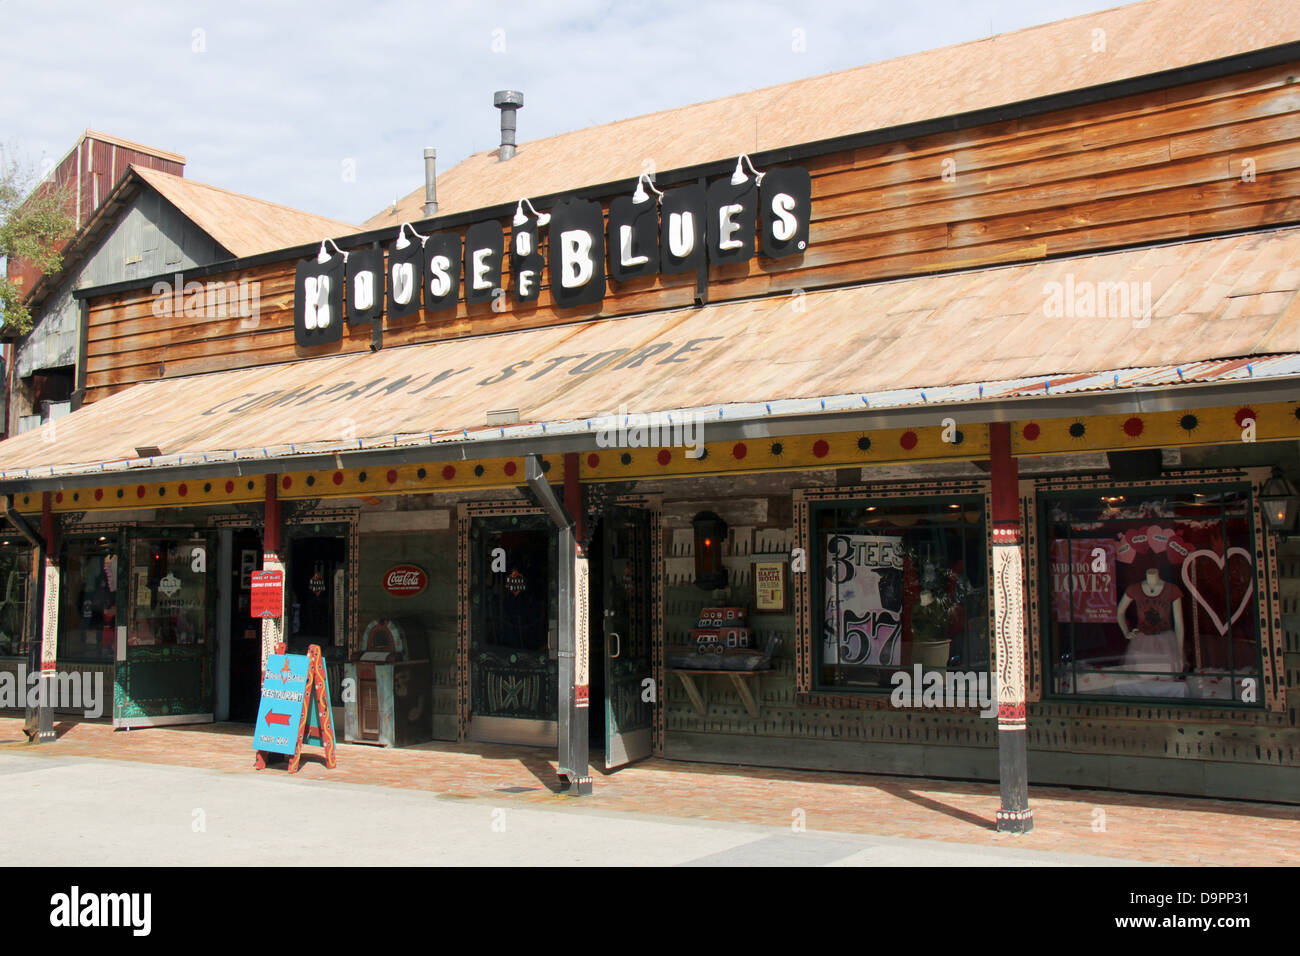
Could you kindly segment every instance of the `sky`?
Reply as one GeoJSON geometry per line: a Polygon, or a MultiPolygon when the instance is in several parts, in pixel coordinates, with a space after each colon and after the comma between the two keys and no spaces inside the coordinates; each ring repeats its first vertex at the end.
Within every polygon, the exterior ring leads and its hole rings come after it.
{"type": "Polygon", "coordinates": [[[520,142],[1115,7],[1117,0],[941,0],[873,2],[797,0],[611,2],[563,0],[552,2],[334,2],[106,3],[0,0],[0,144],[38,170],[61,159],[87,127],[184,155],[188,178],[357,224],[423,183],[423,146],[436,146],[440,171],[499,142],[499,113],[491,104],[494,90],[516,89],[526,97],[518,118],[520,142]]]}

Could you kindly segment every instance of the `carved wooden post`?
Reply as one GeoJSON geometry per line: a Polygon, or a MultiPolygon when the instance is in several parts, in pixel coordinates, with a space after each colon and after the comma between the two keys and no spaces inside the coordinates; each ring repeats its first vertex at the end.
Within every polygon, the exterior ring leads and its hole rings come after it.
{"type": "Polygon", "coordinates": [[[1022,531],[1020,521],[1018,469],[1016,459],[1011,456],[1009,423],[1003,422],[990,425],[993,557],[993,602],[998,704],[998,736],[1001,807],[996,816],[996,830],[1023,834],[1033,828],[1032,810],[1028,807],[1026,691],[1025,672],[1026,646],[1023,579],[1022,531]]]}

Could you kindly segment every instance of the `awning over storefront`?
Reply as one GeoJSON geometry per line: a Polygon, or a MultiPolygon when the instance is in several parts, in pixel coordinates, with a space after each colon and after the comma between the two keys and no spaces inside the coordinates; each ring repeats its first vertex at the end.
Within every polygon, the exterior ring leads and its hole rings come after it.
{"type": "Polygon", "coordinates": [[[605,415],[693,412],[729,422],[824,412],[895,409],[1200,382],[1293,377],[1300,366],[1300,229],[1293,228],[1106,254],[757,299],[289,363],[140,384],[0,445],[0,481],[146,467],[173,467],[227,461],[596,431],[605,415]]]}

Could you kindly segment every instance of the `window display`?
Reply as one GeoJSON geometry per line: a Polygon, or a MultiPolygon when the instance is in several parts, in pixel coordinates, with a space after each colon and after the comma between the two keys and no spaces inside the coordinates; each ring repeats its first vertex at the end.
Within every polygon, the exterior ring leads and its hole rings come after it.
{"type": "Polygon", "coordinates": [[[987,617],[987,546],[982,499],[890,499],[814,507],[814,540],[820,564],[819,583],[824,632],[818,648],[821,684],[828,687],[890,689],[893,672],[920,664],[928,669],[986,669],[989,663],[987,617]]]}
{"type": "Polygon", "coordinates": [[[12,547],[7,540],[0,547],[0,656],[25,656],[28,652],[26,624],[27,596],[30,585],[31,552],[28,548],[12,547]]]}
{"type": "Polygon", "coordinates": [[[57,655],[60,662],[100,662],[113,660],[116,655],[116,634],[120,577],[118,545],[116,537],[101,536],[92,538],[68,538],[63,553],[63,575],[60,586],[59,637],[57,655]]]}
{"type": "Polygon", "coordinates": [[[1045,530],[1049,658],[1054,693],[1065,695],[1206,699],[1261,703],[1259,641],[1255,604],[1256,574],[1249,492],[1244,486],[1198,492],[1186,490],[1122,489],[1064,494],[1042,500],[1045,530]]]}

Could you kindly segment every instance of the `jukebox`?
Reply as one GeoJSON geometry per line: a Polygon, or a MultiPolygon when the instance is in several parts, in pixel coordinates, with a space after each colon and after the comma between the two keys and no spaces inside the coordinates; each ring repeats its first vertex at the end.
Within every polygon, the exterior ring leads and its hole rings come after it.
{"type": "Polygon", "coordinates": [[[373,620],[366,626],[358,649],[344,668],[345,681],[350,681],[353,693],[345,695],[344,739],[349,742],[377,744],[383,746],[402,746],[432,741],[432,671],[426,637],[416,623],[393,620],[373,620]]]}

